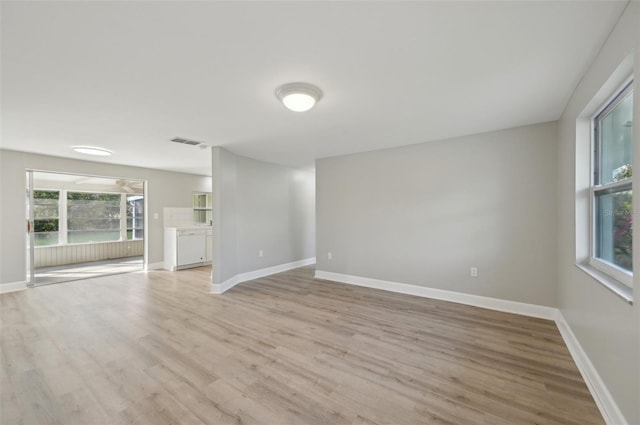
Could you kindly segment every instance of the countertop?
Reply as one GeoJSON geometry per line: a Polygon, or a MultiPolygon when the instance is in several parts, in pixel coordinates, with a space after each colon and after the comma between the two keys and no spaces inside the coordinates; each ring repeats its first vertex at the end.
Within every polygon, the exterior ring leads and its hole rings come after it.
{"type": "Polygon", "coordinates": [[[191,226],[171,226],[164,228],[167,229],[188,230],[196,230],[200,229],[205,230],[211,230],[213,226],[207,225],[193,225],[191,226]]]}

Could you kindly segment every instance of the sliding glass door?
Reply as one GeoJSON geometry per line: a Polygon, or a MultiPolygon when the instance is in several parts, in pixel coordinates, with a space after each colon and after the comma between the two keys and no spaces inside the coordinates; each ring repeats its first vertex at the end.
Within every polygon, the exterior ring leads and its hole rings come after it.
{"type": "Polygon", "coordinates": [[[143,270],[145,213],[144,181],[129,179],[89,176],[28,170],[27,175],[27,213],[28,281],[31,286],[94,277],[102,275],[143,270]]]}

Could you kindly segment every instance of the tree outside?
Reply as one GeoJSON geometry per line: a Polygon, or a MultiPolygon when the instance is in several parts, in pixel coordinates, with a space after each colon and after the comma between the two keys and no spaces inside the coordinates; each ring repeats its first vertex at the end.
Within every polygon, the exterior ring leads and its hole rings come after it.
{"type": "MultiPolygon", "coordinates": [[[[614,215],[613,230],[613,243],[614,241],[613,252],[614,256],[613,263],[627,270],[632,270],[632,249],[633,217],[632,190],[625,190],[627,191],[618,192],[613,195],[613,211],[614,215]]],[[[630,163],[619,168],[614,178],[614,181],[621,181],[632,177],[632,167],[630,163]]]]}

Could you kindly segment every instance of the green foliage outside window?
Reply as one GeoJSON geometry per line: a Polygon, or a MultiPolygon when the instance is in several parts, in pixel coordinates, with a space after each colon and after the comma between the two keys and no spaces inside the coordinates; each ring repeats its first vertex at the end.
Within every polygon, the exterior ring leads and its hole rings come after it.
{"type": "Polygon", "coordinates": [[[59,223],[58,216],[59,212],[58,209],[59,191],[33,191],[34,222],[35,242],[37,246],[46,245],[54,245],[58,243],[58,237],[59,223]]]}
{"type": "MultiPolygon", "coordinates": [[[[613,194],[613,212],[615,216],[613,224],[614,244],[613,248],[614,258],[614,264],[628,270],[632,270],[632,232],[633,218],[632,191],[623,191],[613,194]]],[[[627,164],[618,168],[614,177],[615,182],[624,180],[632,177],[632,164],[627,164]]]]}

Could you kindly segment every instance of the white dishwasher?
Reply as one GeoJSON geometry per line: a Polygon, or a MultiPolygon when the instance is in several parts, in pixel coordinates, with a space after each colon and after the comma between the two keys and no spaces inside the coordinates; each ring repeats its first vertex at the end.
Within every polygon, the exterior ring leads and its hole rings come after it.
{"type": "Polygon", "coordinates": [[[188,265],[202,263],[205,261],[206,251],[206,232],[203,230],[177,230],[177,265],[179,268],[188,265]]]}
{"type": "Polygon", "coordinates": [[[199,266],[211,263],[211,259],[212,231],[211,226],[187,226],[183,227],[166,227],[164,238],[164,269],[172,271],[199,266]]]}

